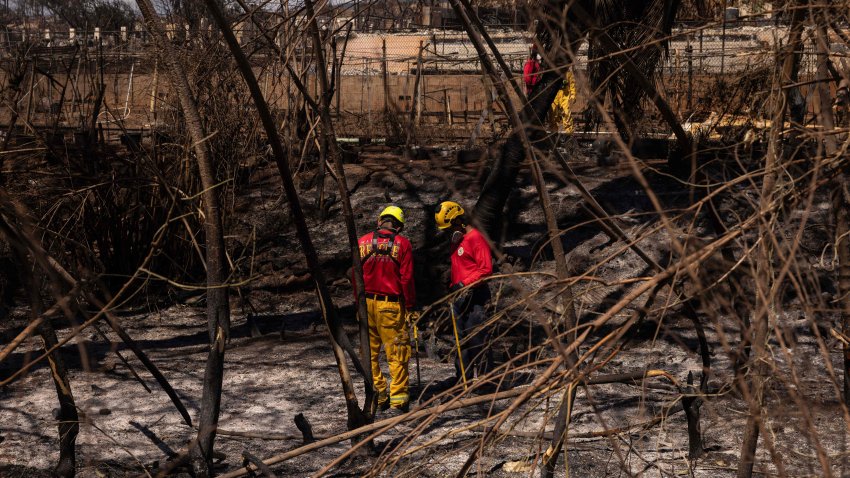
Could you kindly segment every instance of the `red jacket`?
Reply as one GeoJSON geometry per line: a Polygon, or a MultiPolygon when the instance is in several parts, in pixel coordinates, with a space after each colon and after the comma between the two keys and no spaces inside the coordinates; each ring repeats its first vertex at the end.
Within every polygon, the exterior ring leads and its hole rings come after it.
{"type": "Polygon", "coordinates": [[[524,66],[523,73],[523,78],[527,88],[529,90],[540,81],[540,77],[539,73],[541,68],[540,64],[537,60],[533,58],[529,58],[526,62],[524,66]]]}
{"type": "Polygon", "coordinates": [[[492,274],[492,261],[490,248],[482,234],[477,229],[472,229],[464,235],[460,243],[452,249],[451,262],[451,286],[461,282],[466,286],[473,284],[482,278],[492,274]]]}
{"type": "MultiPolygon", "coordinates": [[[[411,309],[415,306],[415,291],[413,275],[413,262],[412,247],[408,239],[399,234],[395,236],[393,249],[389,255],[380,254],[376,252],[369,254],[373,246],[373,231],[362,236],[358,241],[359,245],[360,257],[366,259],[363,264],[363,268],[365,288],[367,293],[395,296],[402,297],[406,308],[411,309]]],[[[391,238],[378,238],[377,243],[379,250],[386,250],[391,238]]],[[[391,232],[387,230],[381,231],[387,234],[391,232]]]]}

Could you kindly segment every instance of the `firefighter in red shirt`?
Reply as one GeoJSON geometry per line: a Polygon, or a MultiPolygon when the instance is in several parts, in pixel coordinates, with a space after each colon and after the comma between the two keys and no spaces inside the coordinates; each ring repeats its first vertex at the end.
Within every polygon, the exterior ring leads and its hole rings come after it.
{"type": "Polygon", "coordinates": [[[456,373],[458,380],[471,381],[477,369],[479,375],[485,373],[489,355],[484,346],[487,335],[481,328],[486,318],[486,308],[491,296],[489,285],[482,279],[492,274],[492,264],[491,251],[485,238],[478,230],[469,225],[464,210],[460,204],[452,201],[445,201],[440,204],[435,212],[435,220],[438,228],[451,233],[451,274],[450,293],[467,288],[452,305],[462,346],[460,356],[460,363],[456,363],[456,373]]]}
{"type": "Polygon", "coordinates": [[[524,65],[523,72],[523,77],[526,88],[526,93],[529,94],[540,79],[540,74],[541,66],[539,61],[537,49],[536,45],[533,45],[531,49],[530,55],[524,65]]]}
{"type": "Polygon", "coordinates": [[[405,412],[409,406],[409,375],[408,364],[411,355],[408,316],[415,304],[412,248],[408,239],[398,233],[404,228],[404,214],[401,208],[389,205],[380,213],[376,230],[359,238],[359,251],[362,259],[368,316],[372,372],[380,409],[385,410],[390,407],[405,412]],[[381,345],[384,346],[391,377],[389,389],[378,362],[381,345]]]}

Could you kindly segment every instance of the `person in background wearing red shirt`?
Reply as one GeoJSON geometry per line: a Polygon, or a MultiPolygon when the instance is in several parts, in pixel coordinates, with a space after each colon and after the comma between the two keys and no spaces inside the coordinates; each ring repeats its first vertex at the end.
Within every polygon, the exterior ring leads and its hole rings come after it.
{"type": "Polygon", "coordinates": [[[526,87],[526,93],[530,94],[533,88],[540,80],[540,72],[541,68],[538,56],[536,45],[532,45],[530,55],[525,64],[523,70],[523,77],[526,87]]]}
{"type": "MultiPolygon", "coordinates": [[[[466,293],[461,294],[452,306],[453,308],[460,338],[463,343],[460,355],[466,382],[471,381],[477,368],[479,377],[486,372],[488,354],[484,346],[487,334],[482,328],[486,318],[486,308],[491,296],[489,285],[483,279],[492,274],[492,265],[491,250],[484,236],[476,229],[469,225],[464,210],[460,204],[452,201],[445,201],[440,204],[435,212],[436,227],[451,234],[451,272],[450,293],[466,288],[466,293]]],[[[460,364],[456,362],[456,375],[459,380],[464,380],[460,364]]]]}
{"type": "Polygon", "coordinates": [[[359,251],[362,259],[368,317],[372,373],[380,410],[386,410],[391,407],[395,410],[405,412],[409,407],[409,371],[408,366],[411,354],[408,318],[415,305],[412,247],[409,240],[400,234],[405,222],[403,210],[396,206],[388,206],[380,213],[376,230],[359,238],[359,251]],[[384,346],[391,377],[388,394],[388,384],[382,373],[378,360],[382,344],[384,346]]]}

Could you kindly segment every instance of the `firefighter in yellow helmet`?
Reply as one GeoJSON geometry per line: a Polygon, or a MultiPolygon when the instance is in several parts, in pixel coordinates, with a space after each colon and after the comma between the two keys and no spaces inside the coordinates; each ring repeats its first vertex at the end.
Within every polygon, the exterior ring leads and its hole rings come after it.
{"type": "Polygon", "coordinates": [[[435,221],[438,228],[451,234],[451,272],[450,293],[464,289],[454,301],[452,306],[458,332],[459,361],[455,361],[457,379],[466,382],[471,381],[476,370],[480,375],[486,371],[488,354],[484,346],[488,334],[481,328],[486,318],[486,307],[491,298],[489,286],[483,279],[492,273],[492,265],[491,250],[483,234],[469,224],[468,218],[462,206],[455,201],[443,201],[435,210],[435,221]]]}
{"type": "Polygon", "coordinates": [[[359,252],[362,260],[368,318],[372,372],[379,408],[385,410],[391,407],[396,410],[407,411],[409,404],[409,372],[408,365],[411,353],[408,318],[415,305],[412,247],[410,241],[400,234],[405,224],[405,217],[401,208],[391,205],[382,210],[378,218],[376,230],[359,238],[359,252]],[[392,380],[389,387],[380,367],[379,361],[380,349],[383,344],[392,380]]]}

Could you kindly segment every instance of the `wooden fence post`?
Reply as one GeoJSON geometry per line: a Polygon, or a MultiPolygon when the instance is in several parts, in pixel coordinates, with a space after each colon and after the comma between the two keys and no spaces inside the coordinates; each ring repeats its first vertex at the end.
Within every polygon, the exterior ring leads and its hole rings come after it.
{"type": "Polygon", "coordinates": [[[153,115],[154,127],[156,123],[157,111],[158,87],[158,60],[155,60],[152,84],[150,106],[150,113],[153,115]]]}
{"type": "Polygon", "coordinates": [[[424,90],[423,63],[424,43],[421,39],[417,59],[417,69],[416,78],[414,86],[415,104],[415,125],[417,128],[420,126],[423,103],[423,88],[424,90]]]}
{"type": "Polygon", "coordinates": [[[387,115],[389,114],[389,95],[388,72],[387,56],[386,43],[386,38],[382,38],[382,80],[384,96],[384,114],[387,115]]]}
{"type": "Polygon", "coordinates": [[[372,126],[373,122],[372,115],[372,109],[371,86],[371,60],[367,59],[366,66],[366,74],[365,78],[366,86],[366,101],[368,110],[367,111],[368,133],[370,139],[373,135],[373,130],[372,126]]]}
{"type": "Polygon", "coordinates": [[[463,114],[464,118],[464,122],[466,123],[468,122],[469,104],[469,95],[468,86],[464,86],[464,112],[463,114]]]}
{"type": "Polygon", "coordinates": [[[339,58],[335,60],[337,63],[336,79],[335,83],[336,91],[335,93],[336,97],[336,106],[337,120],[341,121],[342,117],[341,100],[343,92],[343,77],[342,73],[343,57],[345,53],[345,48],[344,46],[339,58]]]}
{"type": "Polygon", "coordinates": [[[450,97],[448,94],[448,87],[443,89],[444,100],[445,116],[448,123],[451,127],[453,125],[453,121],[451,108],[450,97]]]}
{"type": "Polygon", "coordinates": [[[686,47],[687,63],[688,73],[687,71],[688,79],[687,102],[687,110],[691,111],[693,107],[693,49],[690,43],[690,37],[688,37],[688,42],[686,47]]]}

